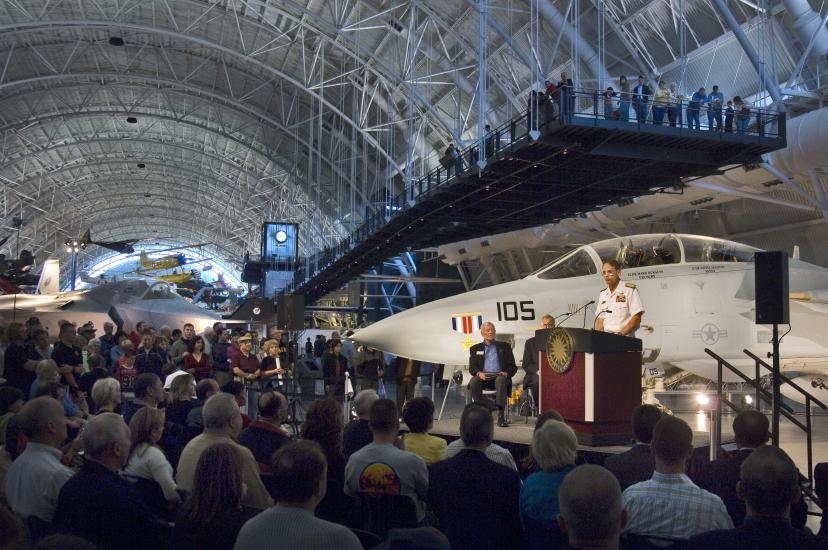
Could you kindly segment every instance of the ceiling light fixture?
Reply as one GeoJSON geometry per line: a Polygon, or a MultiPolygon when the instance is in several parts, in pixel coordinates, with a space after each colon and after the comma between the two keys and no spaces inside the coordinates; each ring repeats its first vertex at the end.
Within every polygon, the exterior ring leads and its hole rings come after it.
{"type": "Polygon", "coordinates": [[[119,47],[124,45],[124,41],[123,38],[116,36],[112,36],[109,40],[109,45],[119,47]]]}

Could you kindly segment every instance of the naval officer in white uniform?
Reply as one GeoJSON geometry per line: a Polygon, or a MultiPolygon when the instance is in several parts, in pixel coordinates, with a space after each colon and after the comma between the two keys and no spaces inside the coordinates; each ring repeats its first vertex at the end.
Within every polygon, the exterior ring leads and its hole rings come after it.
{"type": "Polygon", "coordinates": [[[635,330],[639,326],[644,310],[638,289],[634,283],[625,283],[620,279],[621,269],[619,263],[614,260],[605,260],[602,266],[602,274],[607,286],[600,294],[596,311],[596,330],[623,335],[634,335],[635,330]]]}

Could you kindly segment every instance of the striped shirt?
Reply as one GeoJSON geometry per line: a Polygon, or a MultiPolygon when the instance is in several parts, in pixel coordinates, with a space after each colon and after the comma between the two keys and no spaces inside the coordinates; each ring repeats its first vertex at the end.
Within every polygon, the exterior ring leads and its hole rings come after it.
{"type": "Polygon", "coordinates": [[[697,534],[717,529],[733,529],[732,521],[723,503],[719,497],[698,487],[685,474],[663,474],[656,471],[650,480],[634,484],[623,492],[623,502],[630,518],[624,532],[668,539],[688,539],[697,534]]]}

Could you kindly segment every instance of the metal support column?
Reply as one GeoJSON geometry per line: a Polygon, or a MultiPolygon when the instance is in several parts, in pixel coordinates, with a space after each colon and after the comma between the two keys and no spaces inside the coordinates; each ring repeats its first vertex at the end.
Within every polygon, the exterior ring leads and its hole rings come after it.
{"type": "Polygon", "coordinates": [[[719,13],[725,20],[728,26],[734,34],[760,78],[763,82],[770,83],[767,90],[774,102],[781,102],[782,98],[777,82],[771,82],[766,73],[764,64],[728,6],[726,0],[713,0],[713,3],[719,13]]]}
{"type": "Polygon", "coordinates": [[[478,98],[478,157],[477,164],[480,171],[484,169],[486,165],[486,141],[488,137],[486,130],[487,96],[487,42],[488,20],[488,0],[479,0],[479,44],[478,59],[479,63],[478,74],[479,77],[477,94],[478,98]]]}

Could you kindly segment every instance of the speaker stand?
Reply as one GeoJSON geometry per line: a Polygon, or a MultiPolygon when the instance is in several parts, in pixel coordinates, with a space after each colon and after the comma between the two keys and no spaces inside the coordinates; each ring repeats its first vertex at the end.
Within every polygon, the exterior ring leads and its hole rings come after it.
{"type": "Polygon", "coordinates": [[[772,377],[771,375],[772,389],[771,418],[771,441],[773,445],[778,447],[779,443],[779,425],[781,401],[780,386],[781,381],[780,376],[780,346],[778,324],[774,323],[772,326],[772,350],[768,355],[772,360],[772,377]]]}

